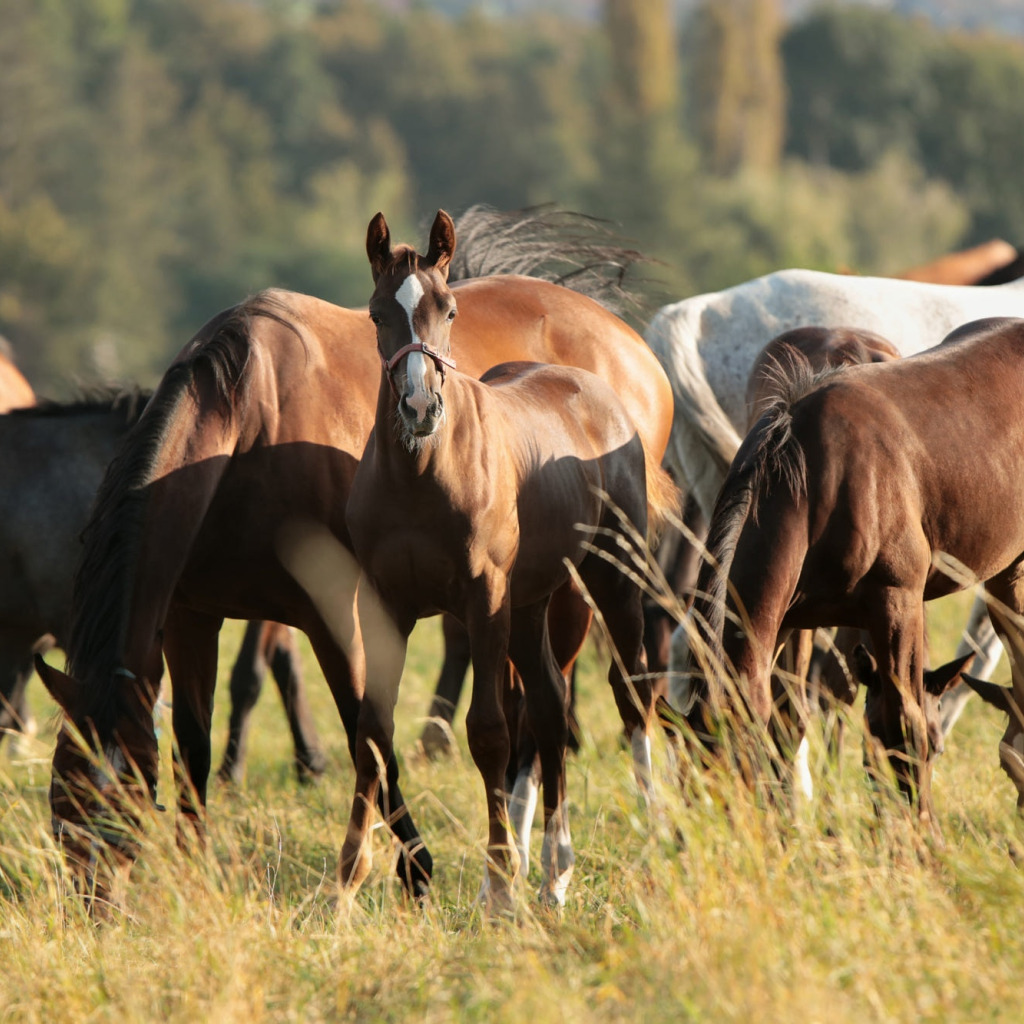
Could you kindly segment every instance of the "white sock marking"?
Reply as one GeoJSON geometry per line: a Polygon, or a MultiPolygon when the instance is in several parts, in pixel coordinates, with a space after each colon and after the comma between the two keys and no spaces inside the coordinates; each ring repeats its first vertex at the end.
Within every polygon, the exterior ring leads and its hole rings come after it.
{"type": "Polygon", "coordinates": [[[517,777],[509,803],[510,821],[515,835],[520,857],[520,877],[525,879],[529,869],[530,834],[535,815],[538,798],[539,787],[532,768],[523,768],[517,777]]]}

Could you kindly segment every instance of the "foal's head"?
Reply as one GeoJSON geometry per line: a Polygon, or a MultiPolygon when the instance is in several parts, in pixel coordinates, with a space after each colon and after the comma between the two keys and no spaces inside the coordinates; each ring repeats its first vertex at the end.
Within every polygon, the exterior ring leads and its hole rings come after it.
{"type": "Polygon", "coordinates": [[[389,228],[381,212],[368,224],[367,251],[375,286],[369,305],[369,314],[377,330],[378,349],[397,404],[399,423],[412,447],[435,434],[444,421],[443,385],[446,367],[455,365],[450,357],[450,332],[457,310],[454,296],[447,284],[448,268],[455,249],[455,226],[447,213],[439,210],[431,229],[427,255],[421,256],[408,246],[391,247],[389,228]]]}
{"type": "Polygon", "coordinates": [[[92,718],[83,711],[85,688],[75,679],[46,664],[38,655],[35,664],[44,683],[65,714],[54,751],[50,791],[51,821],[55,838],[61,845],[78,890],[87,898],[91,911],[102,916],[109,900],[115,877],[130,866],[138,856],[142,808],[156,800],[159,758],[153,715],[155,700],[143,687],[122,688],[108,736],[101,735],[92,718]]]}
{"type": "MultiPolygon", "coordinates": [[[[854,676],[866,688],[865,709],[865,722],[871,735],[882,742],[887,749],[898,752],[903,749],[902,736],[890,735],[893,723],[887,719],[881,675],[874,657],[862,643],[853,650],[851,666],[854,676]]],[[[966,677],[965,668],[974,657],[973,653],[967,653],[936,669],[924,671],[924,703],[923,710],[928,744],[927,758],[929,763],[944,751],[944,736],[941,717],[941,699],[946,692],[966,677]]],[[[902,759],[906,754],[896,753],[896,759],[902,759]]]]}

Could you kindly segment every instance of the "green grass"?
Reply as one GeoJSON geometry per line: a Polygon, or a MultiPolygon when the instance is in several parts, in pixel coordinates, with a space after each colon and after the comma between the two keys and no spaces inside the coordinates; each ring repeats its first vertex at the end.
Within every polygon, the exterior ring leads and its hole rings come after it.
{"type": "MultiPolygon", "coordinates": [[[[1018,1020],[1024,955],[1024,879],[1006,852],[1018,832],[1012,786],[998,768],[999,717],[976,702],[968,707],[937,766],[934,793],[945,844],[925,842],[894,802],[879,826],[859,766],[859,722],[855,715],[841,773],[825,776],[817,748],[819,798],[795,821],[759,807],[740,789],[686,806],[678,794],[659,741],[659,805],[650,817],[637,800],[611,697],[593,651],[588,651],[581,678],[580,713],[587,734],[583,751],[569,763],[569,789],[577,866],[567,905],[560,913],[538,906],[536,864],[512,924],[484,921],[476,905],[485,839],[482,786],[458,726],[461,755],[447,764],[422,764],[412,754],[440,659],[440,631],[436,620],[421,623],[413,638],[397,716],[405,792],[436,861],[435,892],[424,909],[408,905],[390,875],[391,848],[383,832],[375,831],[375,871],[352,908],[335,903],[334,873],[351,797],[352,774],[343,733],[308,646],[303,648],[308,683],[330,766],[320,785],[302,788],[294,779],[287,727],[271,683],[256,711],[246,781],[240,788],[213,786],[209,806],[210,840],[206,853],[187,857],[175,848],[172,815],[154,815],[128,889],[126,918],[98,929],[67,899],[46,803],[52,733],[43,729],[26,757],[0,753],[0,1021],[316,1021],[325,1020],[612,1021],[627,1020],[811,1022],[1018,1020]]],[[[967,606],[959,598],[933,607],[930,623],[935,664],[950,656],[967,606]]],[[[214,754],[217,764],[226,734],[227,675],[242,632],[237,623],[225,626],[214,754]]],[[[163,731],[162,799],[171,807],[168,720],[163,731]]],[[[31,700],[44,723],[51,712],[44,691],[34,682],[31,700]]]]}

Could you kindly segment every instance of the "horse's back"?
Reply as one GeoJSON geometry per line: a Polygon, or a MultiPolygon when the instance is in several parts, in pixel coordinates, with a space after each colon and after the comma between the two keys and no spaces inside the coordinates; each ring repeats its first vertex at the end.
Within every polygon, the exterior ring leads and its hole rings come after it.
{"type": "Polygon", "coordinates": [[[751,427],[774,401],[783,399],[799,377],[821,373],[828,369],[890,361],[900,358],[898,350],[887,340],[874,332],[847,328],[801,327],[783,333],[771,340],[757,356],[747,384],[748,423],[751,427]]]}
{"type": "Polygon", "coordinates": [[[583,368],[613,383],[620,400],[627,409],[649,449],[660,459],[668,442],[672,406],[671,387],[660,364],[637,331],[593,299],[552,283],[516,275],[470,280],[453,285],[460,312],[452,328],[452,348],[460,369],[477,378],[495,364],[523,360],[583,368]]]}
{"type": "Polygon", "coordinates": [[[489,388],[506,421],[509,430],[536,441],[540,436],[549,436],[552,455],[561,447],[568,454],[590,454],[599,458],[610,454],[639,438],[639,430],[618,392],[609,382],[588,370],[577,367],[521,361],[513,361],[491,368],[481,381],[489,388]]]}
{"type": "Polygon", "coordinates": [[[687,369],[697,356],[703,366],[709,386],[732,423],[740,428],[745,422],[745,392],[748,375],[758,352],[770,339],[783,332],[802,326],[845,327],[871,331],[890,340],[904,357],[929,348],[950,331],[966,322],[989,316],[1024,316],[1024,285],[1018,282],[987,288],[941,285],[894,279],[840,275],[801,269],[784,269],[723,291],[697,296],[662,308],[653,320],[646,336],[672,378],[674,365],[691,349],[687,369]]]}
{"type": "Polygon", "coordinates": [[[934,550],[949,552],[986,578],[1024,552],[1024,523],[1017,511],[1024,502],[1024,413],[1017,398],[1024,389],[1024,319],[993,318],[966,324],[929,351],[889,364],[851,367],[792,406],[793,432],[805,452],[812,507],[826,511],[834,505],[853,518],[863,536],[896,536],[900,531],[913,530],[934,550]]]}

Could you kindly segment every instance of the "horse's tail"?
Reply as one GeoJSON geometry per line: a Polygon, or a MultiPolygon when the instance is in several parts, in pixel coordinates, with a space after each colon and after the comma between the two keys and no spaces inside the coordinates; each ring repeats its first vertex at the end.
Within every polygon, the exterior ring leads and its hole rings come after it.
{"type": "Polygon", "coordinates": [[[741,442],[741,437],[720,405],[708,382],[694,333],[687,329],[686,319],[673,309],[661,311],[654,317],[645,333],[645,339],[665,370],[673,390],[674,407],[673,426],[664,461],[675,477],[695,499],[706,517],[710,517],[715,500],[741,442]]]}
{"type": "Polygon", "coordinates": [[[646,473],[648,524],[648,539],[653,547],[668,526],[680,518],[682,510],[682,496],[680,490],[669,473],[662,466],[644,442],[643,445],[646,473]]]}
{"type": "Polygon", "coordinates": [[[643,302],[643,280],[633,273],[634,269],[653,261],[618,237],[606,221],[548,204],[510,211],[498,211],[481,203],[466,210],[456,221],[458,244],[449,272],[449,281],[500,274],[521,274],[555,283],[587,296],[617,314],[638,312],[643,302]]]}
{"type": "Polygon", "coordinates": [[[796,498],[806,492],[806,463],[803,450],[792,431],[792,404],[798,393],[779,400],[761,417],[742,444],[723,485],[711,517],[705,556],[699,572],[694,603],[689,617],[691,650],[695,637],[705,649],[709,666],[725,669],[723,638],[726,626],[729,577],[741,532],[749,521],[757,522],[760,501],[776,486],[786,486],[796,498]]]}

